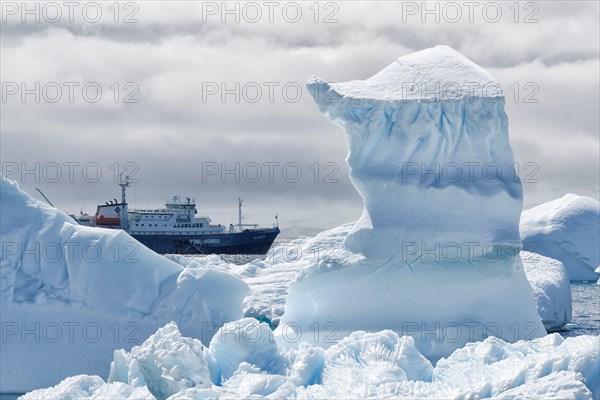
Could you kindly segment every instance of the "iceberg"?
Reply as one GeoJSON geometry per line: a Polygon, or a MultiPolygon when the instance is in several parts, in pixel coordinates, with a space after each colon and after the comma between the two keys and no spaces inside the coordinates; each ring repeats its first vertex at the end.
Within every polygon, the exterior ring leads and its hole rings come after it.
{"type": "Polygon", "coordinates": [[[0,239],[2,248],[0,260],[0,315],[3,339],[0,345],[0,392],[22,392],[54,384],[68,376],[81,373],[108,376],[107,364],[114,349],[128,349],[144,340],[158,328],[174,320],[186,335],[208,342],[224,323],[241,318],[243,300],[249,288],[242,280],[225,272],[201,268],[185,268],[153,252],[122,231],[80,226],[70,217],[56,209],[34,199],[19,189],[17,184],[2,177],[0,181],[0,239]]]}
{"type": "Polygon", "coordinates": [[[538,312],[547,331],[556,331],[565,325],[571,320],[572,312],[572,306],[571,287],[567,272],[563,264],[559,261],[523,250],[520,254],[526,276],[533,289],[538,311],[538,312]]]}
{"type": "Polygon", "coordinates": [[[575,281],[586,280],[595,281],[600,279],[600,270],[596,271],[600,266],[600,203],[596,200],[588,197],[568,194],[560,198],[523,211],[521,219],[520,231],[523,242],[524,249],[562,262],[567,270],[570,280],[575,281]]]}
{"type": "Polygon", "coordinates": [[[357,331],[327,349],[303,343],[296,349],[275,346],[268,324],[246,319],[230,323],[214,336],[209,346],[205,347],[200,341],[182,336],[173,322],[160,329],[142,345],[129,352],[117,351],[110,371],[118,371],[106,382],[99,377],[82,375],[66,379],[52,388],[36,390],[23,396],[22,400],[55,399],[149,399],[168,400],[254,398],[288,399],[411,398],[502,398],[506,399],[527,398],[584,399],[597,398],[600,394],[600,349],[599,336],[581,336],[564,339],[556,333],[537,339],[512,343],[493,337],[466,346],[439,360],[435,366],[419,352],[412,337],[399,335],[392,331],[369,332],[357,331]],[[223,345],[218,337],[227,338],[227,346],[241,351],[241,357],[214,347],[223,345]],[[231,375],[224,381],[218,371],[231,371],[231,375]],[[261,331],[265,336],[254,336],[261,331]]]}
{"type": "Polygon", "coordinates": [[[280,344],[290,346],[305,341],[327,347],[356,330],[378,331],[387,329],[414,337],[417,348],[429,359],[438,359],[467,344],[495,336],[511,341],[540,337],[546,333],[536,309],[533,294],[518,257],[521,246],[519,220],[522,207],[522,186],[513,169],[513,155],[508,138],[508,122],[499,85],[489,73],[449,47],[438,46],[400,58],[368,80],[330,84],[316,77],[309,79],[307,86],[319,108],[332,122],[346,130],[348,136],[350,179],[363,199],[364,212],[345,238],[335,260],[321,260],[308,266],[292,284],[276,336],[280,344]]]}
{"type": "MultiPolygon", "coordinates": [[[[192,258],[173,255],[167,256],[175,261],[189,267],[205,267],[227,271],[243,279],[250,287],[250,294],[244,299],[244,315],[268,322],[273,327],[278,326],[285,307],[285,303],[290,285],[303,270],[318,260],[331,261],[337,260],[344,240],[355,223],[349,223],[320,233],[314,237],[302,237],[281,245],[277,245],[270,251],[265,260],[254,260],[242,266],[229,264],[216,255],[192,258]]],[[[527,280],[532,287],[537,308],[545,328],[549,331],[556,331],[570,321],[572,312],[571,295],[571,287],[565,267],[560,261],[522,250],[519,255],[527,280]]]]}

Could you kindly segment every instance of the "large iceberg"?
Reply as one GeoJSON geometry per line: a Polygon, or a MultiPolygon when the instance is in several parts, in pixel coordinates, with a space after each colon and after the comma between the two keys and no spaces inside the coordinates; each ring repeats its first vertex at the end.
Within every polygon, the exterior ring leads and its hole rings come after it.
{"type": "MultiPolygon", "coordinates": [[[[289,242],[274,246],[265,259],[257,259],[243,265],[229,264],[216,255],[204,256],[191,258],[178,255],[168,255],[169,258],[185,266],[193,268],[202,267],[222,270],[232,273],[244,280],[250,287],[250,294],[244,299],[244,315],[268,322],[272,326],[277,327],[283,314],[290,285],[303,270],[318,260],[329,262],[338,259],[343,242],[355,223],[349,223],[320,233],[314,237],[301,237],[289,242]]],[[[538,312],[546,329],[550,331],[556,331],[570,321],[572,312],[571,287],[565,267],[560,261],[522,250],[519,255],[527,279],[532,287],[538,312]]]]}
{"type": "Polygon", "coordinates": [[[456,348],[492,335],[511,341],[542,336],[545,330],[537,313],[533,295],[518,257],[521,247],[519,220],[522,207],[522,186],[513,169],[513,157],[508,138],[508,123],[499,86],[491,75],[459,53],[445,46],[438,46],[400,58],[368,80],[331,84],[313,76],[306,85],[322,112],[333,122],[346,130],[348,135],[350,179],[364,200],[364,212],[344,240],[336,260],[322,260],[309,266],[291,286],[284,313],[276,333],[279,343],[290,345],[306,340],[326,347],[357,330],[377,331],[387,329],[414,336],[419,351],[433,359],[448,355],[456,348]]]}
{"type": "Polygon", "coordinates": [[[108,366],[113,350],[121,348],[128,349],[144,340],[158,328],[174,320],[186,335],[208,342],[217,330],[226,322],[242,317],[242,303],[249,287],[241,280],[227,273],[203,268],[185,268],[153,252],[122,231],[79,226],[68,216],[56,209],[34,199],[18,188],[17,184],[0,177],[0,239],[2,248],[0,260],[0,315],[3,339],[0,345],[0,392],[21,392],[53,384],[68,376],[80,373],[108,375],[108,366]]]}
{"type": "Polygon", "coordinates": [[[571,281],[600,279],[600,273],[595,270],[600,267],[600,203],[596,200],[588,197],[568,194],[561,198],[548,202],[522,212],[520,231],[524,248],[529,251],[558,260],[564,264],[571,281]]]}

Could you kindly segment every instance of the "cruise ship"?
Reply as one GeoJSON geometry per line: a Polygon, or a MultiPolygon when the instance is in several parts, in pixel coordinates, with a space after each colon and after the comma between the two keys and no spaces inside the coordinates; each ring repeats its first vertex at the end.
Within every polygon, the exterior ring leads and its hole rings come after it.
{"type": "Polygon", "coordinates": [[[98,205],[96,213],[92,221],[92,226],[115,229],[122,229],[147,247],[160,254],[266,254],[280,232],[278,225],[268,228],[262,228],[254,224],[242,224],[242,199],[238,198],[238,223],[227,226],[212,223],[211,219],[207,216],[198,216],[195,202],[192,198],[175,195],[166,203],[164,208],[156,209],[129,209],[126,199],[126,188],[130,186],[129,176],[119,182],[121,189],[121,201],[113,200],[102,205],[98,205]]]}

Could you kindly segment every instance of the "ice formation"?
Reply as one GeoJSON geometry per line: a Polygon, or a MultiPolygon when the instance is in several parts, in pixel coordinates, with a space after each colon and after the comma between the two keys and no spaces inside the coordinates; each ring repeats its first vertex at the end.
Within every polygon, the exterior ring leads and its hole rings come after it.
{"type": "Polygon", "coordinates": [[[524,249],[558,260],[563,263],[566,268],[571,281],[600,279],[600,273],[595,271],[600,265],[600,203],[592,198],[571,194],[567,194],[561,198],[545,203],[533,208],[523,211],[520,226],[520,231],[523,242],[524,249]]]}
{"type": "Polygon", "coordinates": [[[533,289],[534,294],[539,314],[547,331],[555,331],[567,324],[571,320],[572,312],[572,308],[571,287],[568,275],[564,266],[561,262],[538,254],[525,251],[521,251],[520,255],[526,276],[533,289]]]}
{"type": "Polygon", "coordinates": [[[322,112],[348,133],[350,179],[364,200],[364,212],[345,239],[336,260],[314,262],[291,287],[277,334],[278,339],[291,335],[326,346],[356,330],[376,331],[386,329],[415,336],[418,349],[429,358],[438,358],[465,344],[493,335],[512,341],[544,335],[545,331],[536,310],[534,298],[518,257],[521,245],[518,228],[522,204],[522,185],[513,172],[513,156],[508,139],[508,122],[504,110],[504,100],[493,77],[462,55],[445,46],[436,46],[401,58],[368,80],[329,84],[313,76],[306,84],[322,112]],[[315,329],[322,331],[320,335],[312,334],[315,329]]]}
{"type": "Polygon", "coordinates": [[[22,399],[38,400],[42,399],[47,400],[81,400],[85,399],[94,400],[105,400],[109,399],[130,400],[148,400],[154,398],[146,386],[133,386],[124,384],[120,382],[112,384],[106,384],[103,379],[98,376],[79,375],[67,378],[55,386],[50,388],[37,390],[28,395],[22,396],[22,399]]]}
{"type": "MultiPolygon", "coordinates": [[[[265,260],[257,259],[243,265],[235,265],[225,262],[218,256],[211,256],[191,258],[173,255],[167,256],[175,261],[189,267],[202,267],[227,271],[243,279],[250,286],[251,292],[244,300],[244,315],[252,317],[276,327],[283,313],[290,284],[300,275],[304,274],[303,270],[318,261],[335,262],[339,257],[344,239],[355,224],[350,223],[322,232],[313,238],[303,237],[274,247],[265,260]]],[[[560,261],[522,250],[519,255],[523,264],[526,277],[532,287],[539,314],[546,329],[553,331],[568,323],[571,317],[571,300],[570,283],[565,269],[560,261]]]]}
{"type": "Polygon", "coordinates": [[[494,337],[468,344],[433,366],[417,349],[413,338],[390,331],[372,332],[357,331],[326,350],[304,343],[297,349],[276,346],[268,325],[247,319],[230,323],[215,335],[208,348],[197,340],[183,337],[172,323],[159,330],[143,344],[129,352],[117,351],[111,367],[111,376],[107,382],[96,376],[80,376],[69,378],[52,388],[35,391],[24,396],[23,400],[86,399],[115,398],[173,400],[233,398],[309,399],[388,398],[496,398],[511,399],[520,398],[591,399],[600,396],[600,338],[596,336],[582,336],[564,339],[558,333],[529,341],[521,341],[511,344],[494,337]],[[229,378],[222,380],[219,371],[228,371],[229,378]],[[259,331],[266,336],[255,336],[259,331]]]}
{"type": "Polygon", "coordinates": [[[134,386],[147,387],[151,394],[158,398],[166,398],[173,394],[190,387],[201,388],[208,388],[212,386],[206,355],[207,350],[198,339],[183,337],[174,323],[169,323],[150,337],[140,346],[136,346],[128,353],[122,349],[114,352],[114,359],[111,365],[108,383],[122,382],[134,386]]]}
{"type": "Polygon", "coordinates": [[[123,231],[79,226],[69,217],[56,209],[34,199],[19,189],[16,183],[2,178],[0,182],[0,237],[2,248],[0,269],[1,279],[0,295],[1,301],[2,342],[0,346],[0,392],[20,392],[57,383],[65,377],[79,373],[106,375],[108,362],[114,349],[127,348],[140,343],[159,327],[170,321],[176,321],[186,335],[208,341],[223,323],[242,317],[242,302],[249,289],[244,282],[228,273],[202,268],[184,268],[144,247],[123,231]]]}

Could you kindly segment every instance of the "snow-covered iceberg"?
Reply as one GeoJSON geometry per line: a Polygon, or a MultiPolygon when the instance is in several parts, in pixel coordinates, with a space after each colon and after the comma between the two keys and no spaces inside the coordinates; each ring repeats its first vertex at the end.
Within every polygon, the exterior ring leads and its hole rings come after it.
{"type": "Polygon", "coordinates": [[[523,211],[521,219],[520,231],[523,242],[524,249],[533,252],[558,260],[563,263],[566,268],[571,281],[586,280],[599,280],[600,276],[596,269],[600,267],[600,203],[596,200],[588,197],[568,194],[560,198],[523,211]]]}
{"type": "Polygon", "coordinates": [[[522,208],[522,186],[513,169],[513,156],[508,137],[508,123],[499,86],[491,75],[462,55],[445,46],[438,46],[400,58],[368,80],[331,84],[313,76],[306,84],[322,113],[348,133],[350,179],[364,200],[364,212],[345,239],[336,260],[314,262],[291,286],[283,317],[275,335],[281,343],[289,345],[304,340],[327,346],[357,330],[377,331],[387,329],[413,336],[420,351],[431,359],[446,356],[462,345],[493,335],[512,341],[544,335],[545,331],[537,312],[531,288],[526,279],[518,255],[520,250],[519,219],[522,208]]]}
{"type": "MultiPolygon", "coordinates": [[[[168,255],[170,259],[189,267],[202,267],[222,270],[232,273],[244,280],[250,287],[251,293],[244,299],[244,315],[268,322],[272,326],[278,326],[283,313],[290,284],[308,267],[318,260],[330,262],[338,259],[343,242],[355,223],[349,223],[320,233],[314,237],[302,237],[280,245],[274,246],[267,256],[265,260],[257,259],[243,265],[233,265],[224,261],[218,256],[213,255],[193,258],[176,255],[168,255]]],[[[539,314],[546,329],[552,331],[559,329],[570,321],[572,311],[570,283],[564,266],[560,261],[522,250],[519,255],[528,281],[532,287],[539,314]]]]}
{"type": "Polygon", "coordinates": [[[216,334],[207,348],[199,340],[183,337],[173,323],[160,329],[141,346],[133,348],[131,352],[117,351],[111,366],[111,375],[107,382],[96,376],[78,376],[66,379],[55,387],[27,393],[22,400],[107,399],[149,399],[170,400],[252,398],[288,399],[408,398],[412,399],[489,398],[518,399],[591,399],[600,396],[600,339],[596,336],[582,336],[564,339],[558,333],[529,341],[519,341],[513,344],[494,337],[475,343],[470,343],[433,365],[418,350],[412,337],[399,335],[389,330],[369,333],[362,331],[355,332],[326,350],[303,343],[298,349],[277,347],[267,324],[245,319],[227,324],[216,334]]]}
{"type": "Polygon", "coordinates": [[[2,327],[2,341],[0,345],[0,392],[21,392],[53,384],[68,376],[83,373],[108,376],[107,364],[114,349],[128,348],[144,340],[159,327],[170,321],[176,321],[185,334],[208,342],[223,323],[242,317],[242,302],[249,289],[243,281],[227,273],[203,268],[184,268],[144,247],[123,231],[79,226],[68,216],[56,209],[36,200],[18,188],[17,184],[3,178],[0,182],[0,239],[2,248],[0,260],[0,316],[2,327]]]}
{"type": "Polygon", "coordinates": [[[564,266],[560,261],[545,257],[538,254],[525,251],[521,251],[520,255],[526,276],[533,289],[538,311],[538,312],[547,331],[556,331],[565,325],[571,320],[572,312],[572,306],[571,287],[568,275],[564,266]]]}

